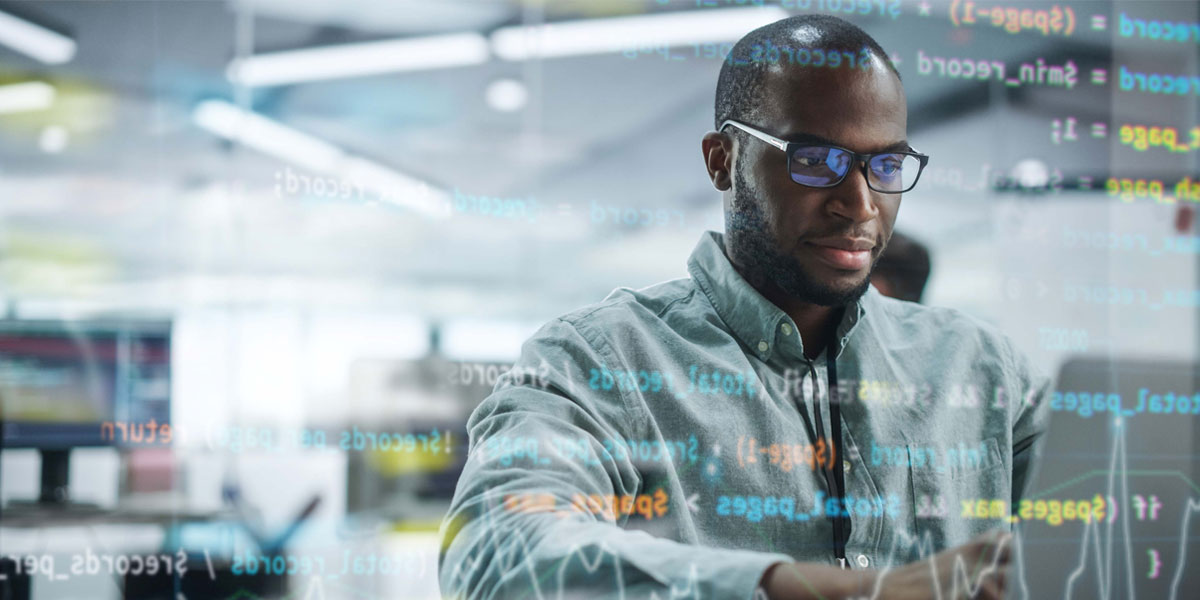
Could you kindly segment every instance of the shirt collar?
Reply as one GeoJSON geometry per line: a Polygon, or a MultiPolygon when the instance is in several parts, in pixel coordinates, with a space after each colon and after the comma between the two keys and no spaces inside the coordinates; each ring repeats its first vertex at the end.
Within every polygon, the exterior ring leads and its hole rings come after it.
{"type": "MultiPolygon", "coordinates": [[[[697,285],[706,296],[721,319],[749,350],[766,363],[777,351],[789,357],[804,360],[803,346],[793,321],[787,314],[752,287],[732,265],[724,252],[723,234],[706,230],[688,260],[688,271],[697,285]]],[[[853,332],[866,313],[867,305],[875,301],[876,292],[873,287],[845,310],[836,331],[837,358],[840,357],[853,332]]]]}

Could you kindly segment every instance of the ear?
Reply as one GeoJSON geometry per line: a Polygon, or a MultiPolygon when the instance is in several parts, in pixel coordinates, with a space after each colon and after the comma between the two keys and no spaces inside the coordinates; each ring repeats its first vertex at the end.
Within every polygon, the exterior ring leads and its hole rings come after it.
{"type": "Polygon", "coordinates": [[[732,186],[733,152],[733,141],[731,137],[720,132],[712,131],[702,137],[702,150],[704,157],[706,169],[715,188],[720,191],[728,191],[732,186]]]}

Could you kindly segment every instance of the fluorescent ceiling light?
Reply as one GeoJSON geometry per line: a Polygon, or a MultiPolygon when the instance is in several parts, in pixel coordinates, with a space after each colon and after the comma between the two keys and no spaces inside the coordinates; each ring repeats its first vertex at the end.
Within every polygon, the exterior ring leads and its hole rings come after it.
{"type": "Polygon", "coordinates": [[[749,7],[681,12],[665,14],[581,20],[534,26],[514,26],[497,29],[491,36],[492,48],[496,55],[507,60],[516,60],[620,52],[629,48],[670,46],[736,40],[751,30],[789,16],[788,12],[779,7],[749,7]]]}
{"type": "Polygon", "coordinates": [[[453,320],[443,323],[440,337],[442,355],[451,360],[511,362],[519,358],[522,343],[538,330],[540,323],[519,322],[515,321],[474,319],[467,318],[453,320]]]}
{"type": "Polygon", "coordinates": [[[350,44],[263,54],[233,60],[226,71],[231,81],[249,86],[268,86],[310,81],[479,64],[486,62],[490,56],[487,40],[479,33],[457,33],[444,35],[350,44]]]}
{"type": "Polygon", "coordinates": [[[67,62],[72,59],[76,51],[76,44],[74,40],[57,32],[0,11],[0,43],[46,64],[59,64],[67,62]]]}
{"type": "Polygon", "coordinates": [[[197,125],[223,138],[238,142],[267,154],[314,170],[331,171],[344,154],[339,148],[322,140],[298,131],[255,113],[243,110],[227,102],[214,100],[199,103],[193,113],[193,119],[197,125]]]}
{"type": "Polygon", "coordinates": [[[330,173],[346,178],[350,184],[369,189],[384,202],[404,207],[434,218],[449,217],[450,198],[446,191],[431,187],[427,183],[366,159],[348,154],[334,145],[286,126],[261,115],[241,109],[227,102],[210,99],[199,104],[193,112],[193,120],[199,126],[222,138],[241,143],[249,147],[293,164],[324,173],[330,173]]]}
{"type": "Polygon", "coordinates": [[[36,81],[0,86],[0,114],[5,114],[41,110],[49,108],[55,99],[56,91],[54,87],[44,82],[36,81]]]}

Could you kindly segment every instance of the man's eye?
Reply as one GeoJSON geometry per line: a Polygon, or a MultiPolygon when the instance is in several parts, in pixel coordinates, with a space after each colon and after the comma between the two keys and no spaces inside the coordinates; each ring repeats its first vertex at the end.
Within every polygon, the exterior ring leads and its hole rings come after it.
{"type": "Polygon", "coordinates": [[[887,158],[877,162],[875,166],[876,172],[886,175],[893,175],[901,171],[903,167],[903,161],[900,159],[892,157],[894,158],[887,158]]]}
{"type": "Polygon", "coordinates": [[[796,151],[792,156],[792,160],[795,161],[803,167],[819,167],[823,165],[829,156],[829,150],[825,148],[805,148],[796,151]]]}

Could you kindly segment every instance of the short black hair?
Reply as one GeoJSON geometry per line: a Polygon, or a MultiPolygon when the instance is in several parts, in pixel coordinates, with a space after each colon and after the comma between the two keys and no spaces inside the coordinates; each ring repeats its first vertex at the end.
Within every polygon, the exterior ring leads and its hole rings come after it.
{"type": "MultiPolygon", "coordinates": [[[[864,52],[882,60],[898,78],[901,76],[882,47],[869,35],[856,25],[834,16],[821,14],[807,14],[788,17],[751,31],[737,42],[723,62],[716,89],[714,126],[718,129],[725,120],[733,119],[751,124],[759,107],[764,75],[771,64],[786,63],[776,49],[774,58],[770,56],[770,49],[786,48],[792,63],[796,64],[800,49],[847,52],[857,55],[864,52]],[[799,44],[794,34],[797,30],[806,30],[805,41],[799,44]]],[[[845,68],[854,68],[852,63],[845,68]]]]}

